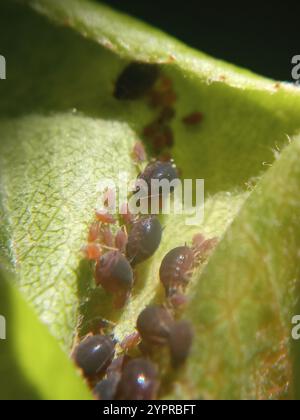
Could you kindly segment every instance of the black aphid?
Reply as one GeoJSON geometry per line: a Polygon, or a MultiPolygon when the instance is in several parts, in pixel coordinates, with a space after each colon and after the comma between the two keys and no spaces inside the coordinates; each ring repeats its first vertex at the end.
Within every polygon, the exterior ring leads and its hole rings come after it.
{"type": "Polygon", "coordinates": [[[118,388],[117,399],[124,400],[152,400],[156,398],[159,385],[157,370],[153,363],[141,358],[130,361],[126,364],[124,369],[120,383],[118,388]]]}
{"type": "Polygon", "coordinates": [[[158,219],[154,215],[149,217],[145,217],[140,219],[134,223],[128,237],[128,241],[126,249],[126,256],[133,266],[144,261],[152,256],[158,248],[160,244],[162,236],[162,227],[158,219]]]}
{"type": "Polygon", "coordinates": [[[111,337],[102,335],[93,335],[95,336],[90,336],[85,339],[79,344],[76,347],[73,352],[72,357],[79,368],[81,368],[85,377],[91,378],[96,376],[104,372],[106,368],[114,357],[116,343],[111,337]]]}
{"type": "Polygon", "coordinates": [[[145,95],[153,86],[157,80],[159,76],[159,69],[157,65],[143,63],[137,62],[133,62],[126,67],[121,74],[116,82],[114,94],[114,97],[119,100],[135,100],[139,99],[145,95]]]}

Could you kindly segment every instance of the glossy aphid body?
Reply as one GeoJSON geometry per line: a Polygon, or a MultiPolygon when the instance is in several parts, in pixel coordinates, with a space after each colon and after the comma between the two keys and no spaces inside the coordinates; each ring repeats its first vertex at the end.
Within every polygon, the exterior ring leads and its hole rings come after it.
{"type": "Polygon", "coordinates": [[[112,338],[108,336],[98,335],[92,335],[94,336],[89,336],[76,346],[72,354],[72,357],[78,367],[82,370],[84,375],[88,378],[92,378],[98,375],[103,373],[113,358],[115,353],[115,348],[116,342],[112,338]]]}
{"type": "Polygon", "coordinates": [[[168,340],[170,329],[174,322],[174,320],[172,316],[168,310],[162,306],[157,305],[153,305],[145,308],[140,314],[137,320],[137,329],[140,335],[144,342],[153,345],[159,345],[166,344],[168,340]]]}
{"type": "Polygon", "coordinates": [[[133,286],[134,278],[132,269],[128,261],[120,251],[109,251],[98,260],[95,271],[95,280],[97,286],[101,285],[105,290],[115,295],[116,299],[115,302],[117,306],[122,306],[128,297],[133,286]]]}
{"type": "Polygon", "coordinates": [[[164,287],[167,297],[171,297],[171,296],[179,291],[184,291],[189,281],[192,271],[195,259],[195,255],[191,247],[186,246],[182,246],[174,249],[169,252],[164,258],[161,264],[159,275],[160,275],[160,280],[164,287]]]}
{"type": "Polygon", "coordinates": [[[119,100],[136,100],[141,98],[147,94],[152,88],[158,79],[160,74],[159,67],[155,65],[138,62],[133,62],[126,67],[120,75],[117,81],[115,86],[114,97],[119,100]]]}
{"type": "Polygon", "coordinates": [[[96,384],[95,388],[94,388],[93,392],[95,399],[100,400],[114,400],[116,397],[117,390],[122,376],[122,372],[125,359],[125,356],[119,356],[111,362],[107,369],[106,373],[106,377],[96,384]]]}
{"type": "MultiPolygon", "coordinates": [[[[178,179],[178,173],[176,167],[173,162],[164,162],[158,161],[149,164],[145,169],[139,176],[137,180],[137,190],[143,198],[143,189],[141,185],[138,184],[141,179],[147,187],[147,191],[144,192],[145,197],[150,197],[150,198],[154,197],[154,192],[152,189],[152,180],[160,181],[165,180],[171,182],[178,179]]],[[[160,195],[162,190],[159,190],[160,195]]]]}
{"type": "Polygon", "coordinates": [[[102,380],[96,384],[95,388],[93,390],[93,395],[96,400],[114,400],[119,382],[119,378],[117,377],[110,377],[112,378],[107,378],[102,380]]]}
{"type": "Polygon", "coordinates": [[[191,348],[193,340],[193,332],[191,326],[189,322],[185,320],[180,321],[176,322],[171,326],[169,333],[168,342],[169,347],[172,365],[174,368],[178,368],[186,361],[190,353],[191,348]]]}
{"type": "Polygon", "coordinates": [[[156,367],[150,361],[140,358],[129,361],[129,362],[125,365],[120,383],[119,384],[117,394],[117,399],[124,400],[152,400],[156,398],[159,385],[158,375],[156,367]]]}
{"type": "Polygon", "coordinates": [[[160,244],[162,236],[162,227],[158,219],[154,215],[149,217],[144,217],[138,220],[133,224],[128,237],[128,241],[126,249],[126,255],[132,266],[133,266],[144,261],[152,256],[158,248],[160,244]]]}

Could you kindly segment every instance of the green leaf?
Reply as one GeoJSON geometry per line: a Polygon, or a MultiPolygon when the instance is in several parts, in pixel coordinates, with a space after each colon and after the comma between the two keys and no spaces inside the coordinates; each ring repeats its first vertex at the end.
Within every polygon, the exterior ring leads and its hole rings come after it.
{"type": "Polygon", "coordinates": [[[74,400],[90,399],[90,392],[84,384],[78,373],[76,373],[70,360],[59,347],[56,340],[50,335],[45,326],[40,323],[33,312],[16,289],[11,283],[12,274],[0,269],[0,294],[1,298],[0,307],[1,316],[5,317],[6,323],[6,341],[0,341],[0,400],[9,399],[70,399],[74,400]]]}
{"type": "MultiPolygon", "coordinates": [[[[293,227],[291,196],[282,188],[273,209],[266,200],[277,192],[272,183],[282,173],[291,172],[296,195],[297,171],[293,169],[294,159],[281,157],[271,170],[271,164],[288,142],[288,137],[300,130],[300,90],[293,86],[268,80],[206,56],[185,46],[162,33],[104,6],[81,0],[33,0],[24,2],[63,27],[54,26],[27,8],[6,3],[0,14],[0,51],[6,58],[8,79],[0,84],[0,128],[0,214],[2,221],[0,229],[0,249],[16,272],[15,283],[57,340],[69,352],[80,316],[90,317],[96,314],[116,322],[115,334],[120,339],[134,330],[137,315],[143,307],[154,300],[163,299],[158,277],[161,259],[170,248],[190,241],[194,233],[201,231],[207,236],[221,237],[220,247],[204,271],[198,274],[190,293],[195,296],[187,315],[192,319],[197,332],[195,348],[186,370],[178,374],[175,386],[162,391],[162,396],[190,397],[243,398],[254,396],[252,375],[259,373],[264,378],[265,366],[249,356],[265,346],[270,349],[279,344],[279,332],[267,346],[271,327],[258,345],[251,340],[256,327],[260,327],[261,311],[270,314],[271,299],[265,299],[252,313],[253,296],[266,295],[266,283],[274,278],[264,273],[259,257],[251,248],[252,242],[242,236],[246,225],[253,233],[256,221],[262,225],[255,233],[258,244],[272,258],[268,268],[276,272],[279,260],[283,266],[279,284],[283,291],[291,273],[278,253],[279,241],[275,228],[269,232],[263,215],[268,209],[270,221],[276,221],[283,217],[286,235],[293,227]],[[97,184],[103,177],[117,179],[119,171],[127,171],[134,178],[138,172],[129,155],[135,140],[141,136],[144,126],[157,117],[157,112],[150,108],[145,100],[123,103],[114,99],[112,94],[115,81],[122,70],[132,60],[159,63],[163,74],[172,80],[177,96],[176,117],[172,123],[175,140],[173,155],[185,178],[204,178],[206,185],[206,212],[204,222],[194,227],[186,226],[185,219],[179,216],[171,216],[164,219],[165,228],[162,246],[154,257],[138,269],[138,282],[129,304],[121,311],[113,311],[110,297],[100,290],[94,293],[91,268],[82,259],[80,252],[98,199],[97,184]],[[219,328],[209,327],[228,307],[236,309],[231,313],[241,329],[249,321],[249,332],[244,327],[239,348],[227,317],[219,328]],[[203,112],[204,120],[200,127],[185,127],[181,118],[196,110],[203,112]],[[237,277],[241,269],[242,275],[237,287],[229,273],[237,277]],[[254,276],[253,289],[248,292],[244,286],[254,276]],[[223,298],[228,284],[235,292],[223,298]],[[242,263],[235,255],[244,251],[242,263]],[[220,306],[214,302],[220,293],[220,306]],[[262,176],[262,182],[251,192],[262,176]],[[243,299],[237,300],[239,290],[243,299]],[[244,346],[250,349],[244,355],[244,346]],[[291,200],[285,207],[285,199],[291,200]]],[[[292,298],[278,302],[279,310],[291,314],[292,298]]],[[[264,385],[258,396],[271,397],[272,391],[264,385]]],[[[292,239],[288,249],[295,255],[298,245],[292,239]]],[[[276,388],[281,386],[281,375],[275,378],[276,388]]]]}
{"type": "Polygon", "coordinates": [[[185,372],[186,382],[182,377],[183,389],[177,389],[178,395],[185,396],[225,399],[266,399],[299,398],[299,376],[297,377],[299,362],[299,345],[293,341],[291,336],[293,316],[299,313],[299,279],[300,239],[299,225],[300,209],[299,170],[300,141],[299,136],[293,143],[286,147],[279,159],[266,174],[251,195],[229,229],[192,292],[193,298],[187,315],[193,319],[196,332],[196,339],[192,359],[185,372]]]}

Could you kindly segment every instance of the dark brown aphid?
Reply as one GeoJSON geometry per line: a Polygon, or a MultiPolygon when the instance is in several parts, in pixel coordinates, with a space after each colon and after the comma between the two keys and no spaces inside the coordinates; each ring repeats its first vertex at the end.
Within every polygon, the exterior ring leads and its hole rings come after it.
{"type": "Polygon", "coordinates": [[[113,400],[115,399],[119,383],[121,379],[122,371],[124,363],[124,356],[120,356],[113,360],[107,369],[107,373],[106,378],[100,381],[95,387],[93,391],[93,394],[96,400],[113,400]]]}
{"type": "Polygon", "coordinates": [[[112,338],[108,336],[98,335],[93,335],[95,336],[90,336],[83,340],[74,350],[72,356],[77,366],[82,369],[83,373],[87,378],[91,378],[103,373],[106,368],[113,358],[114,357],[115,349],[116,342],[112,338]]]}
{"type": "Polygon", "coordinates": [[[182,246],[174,249],[169,252],[164,258],[161,265],[160,270],[160,280],[164,287],[168,298],[179,291],[184,290],[187,285],[190,278],[195,259],[194,252],[190,247],[186,246],[182,246]]]}
{"type": "MultiPolygon", "coordinates": [[[[154,180],[160,181],[165,180],[171,182],[178,179],[178,173],[176,167],[173,162],[165,162],[158,161],[149,164],[142,173],[138,176],[138,181],[141,180],[145,182],[148,188],[147,195],[148,193],[148,197],[152,195],[151,181],[154,180]]],[[[140,187],[137,187],[138,192],[140,187]]]]}
{"type": "Polygon", "coordinates": [[[121,380],[118,388],[117,399],[122,400],[152,400],[156,398],[159,385],[158,375],[156,367],[150,362],[144,359],[140,358],[128,362],[124,368],[121,380]]]}
{"type": "Polygon", "coordinates": [[[175,117],[176,113],[175,109],[171,107],[167,107],[163,108],[157,120],[160,124],[164,124],[169,122],[175,117]]]}
{"type": "Polygon", "coordinates": [[[170,329],[174,322],[174,320],[169,311],[162,306],[153,305],[145,308],[140,314],[137,320],[137,329],[140,335],[144,341],[150,344],[157,345],[167,344],[166,343],[169,337],[170,329]]]}
{"type": "Polygon", "coordinates": [[[167,179],[168,181],[172,181],[178,177],[176,167],[172,162],[163,162],[157,161],[149,164],[146,168],[143,173],[139,175],[139,179],[143,179],[149,186],[150,188],[151,184],[151,180],[154,179],[158,180],[167,179]]]}
{"type": "Polygon", "coordinates": [[[187,321],[183,320],[175,323],[171,326],[169,334],[169,346],[172,364],[174,368],[178,368],[185,362],[189,355],[191,348],[193,340],[193,332],[190,323],[187,321]]]}
{"type": "Polygon", "coordinates": [[[104,379],[97,383],[93,391],[93,395],[96,400],[114,400],[116,394],[120,379],[117,377],[112,377],[104,379]]]}
{"type": "Polygon", "coordinates": [[[116,299],[115,304],[118,306],[122,306],[128,297],[133,286],[134,279],[132,269],[128,261],[122,253],[118,251],[110,251],[105,254],[98,260],[95,271],[95,278],[97,286],[101,285],[105,290],[115,295],[116,299]]]}
{"type": "Polygon", "coordinates": [[[133,62],[126,67],[121,74],[117,80],[114,93],[114,97],[119,100],[136,100],[141,98],[149,92],[154,85],[158,78],[160,73],[157,65],[149,64],[138,62],[133,62]]]}
{"type": "Polygon", "coordinates": [[[188,125],[192,126],[197,125],[201,122],[202,122],[203,118],[203,114],[200,112],[194,112],[184,117],[182,121],[187,125],[188,125]]]}
{"type": "Polygon", "coordinates": [[[164,149],[173,147],[174,143],[174,137],[173,132],[171,128],[168,124],[171,119],[175,116],[175,110],[170,107],[165,107],[161,112],[158,118],[144,128],[143,133],[146,139],[150,142],[155,153],[161,153],[164,149]]]}
{"type": "Polygon", "coordinates": [[[152,256],[158,248],[160,244],[162,236],[162,227],[158,219],[153,216],[142,218],[134,223],[128,237],[128,241],[126,249],[126,255],[128,259],[133,266],[144,261],[152,256]]]}
{"type": "Polygon", "coordinates": [[[166,148],[171,148],[174,144],[174,138],[172,129],[167,125],[161,125],[156,121],[145,127],[144,132],[144,136],[150,140],[152,146],[155,153],[159,153],[166,148]]]}
{"type": "Polygon", "coordinates": [[[149,103],[151,107],[156,108],[161,107],[163,108],[170,107],[176,102],[177,96],[173,89],[173,85],[171,80],[169,78],[165,77],[161,77],[159,81],[155,87],[150,93],[149,98],[149,103]]]}

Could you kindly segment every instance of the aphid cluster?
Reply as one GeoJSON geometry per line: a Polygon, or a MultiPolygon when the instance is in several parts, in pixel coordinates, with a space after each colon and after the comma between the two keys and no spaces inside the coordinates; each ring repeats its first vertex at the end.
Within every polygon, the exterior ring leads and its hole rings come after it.
{"type": "MultiPolygon", "coordinates": [[[[158,112],[157,116],[148,124],[144,128],[142,134],[152,152],[161,160],[172,160],[170,152],[174,145],[174,135],[171,124],[176,115],[175,105],[177,100],[177,95],[173,86],[172,80],[164,75],[157,65],[138,62],[132,62],[121,73],[116,82],[114,92],[114,97],[119,101],[137,100],[145,98],[150,108],[158,112]]],[[[198,111],[194,111],[182,118],[182,122],[187,126],[197,126],[203,121],[203,114],[198,111]]]]}
{"type": "Polygon", "coordinates": [[[137,321],[137,329],[142,339],[141,346],[144,351],[151,351],[152,347],[162,346],[166,346],[169,348],[172,366],[176,368],[180,367],[186,360],[190,352],[193,338],[193,332],[189,322],[184,320],[179,321],[175,320],[170,310],[163,306],[157,306],[153,305],[145,308],[140,314],[137,321]]]}
{"type": "MultiPolygon", "coordinates": [[[[190,323],[184,320],[178,320],[178,308],[186,302],[185,291],[195,267],[204,260],[215,244],[215,240],[205,240],[202,235],[196,235],[191,246],[181,246],[170,251],[163,260],[160,269],[160,281],[165,291],[165,302],[161,305],[152,305],[143,309],[137,319],[136,330],[120,343],[110,334],[103,332],[109,328],[112,332],[114,325],[98,316],[85,324],[85,336],[74,348],[72,358],[92,388],[95,399],[110,400],[116,399],[129,400],[148,400],[157,398],[161,381],[157,364],[154,356],[159,347],[167,349],[170,367],[176,369],[182,366],[188,357],[192,345],[193,333],[190,323]]],[[[83,249],[85,257],[93,263],[96,290],[102,288],[113,296],[116,309],[122,307],[130,297],[135,281],[135,267],[154,255],[160,244],[163,230],[158,218],[154,215],[140,216],[132,215],[126,202],[122,207],[119,217],[112,216],[108,203],[115,200],[112,191],[106,190],[103,199],[104,209],[95,212],[95,220],[90,226],[86,245],[83,249]]],[[[139,63],[131,63],[122,72],[115,85],[114,98],[124,101],[146,98],[151,108],[160,110],[158,117],[144,129],[144,137],[148,139],[153,151],[162,158],[145,165],[147,157],[143,144],[138,141],[134,146],[131,157],[141,170],[137,178],[137,187],[133,194],[139,194],[140,199],[151,200],[154,195],[151,180],[165,180],[172,181],[178,178],[178,172],[167,151],[175,144],[170,124],[175,115],[174,105],[176,97],[171,81],[162,75],[157,65],[139,63]],[[148,186],[147,191],[143,192],[138,184],[141,180],[148,186]]],[[[196,112],[182,119],[186,125],[196,125],[202,120],[201,114],[196,112]]],[[[158,190],[158,200],[162,200],[162,191],[158,190]]]]}

